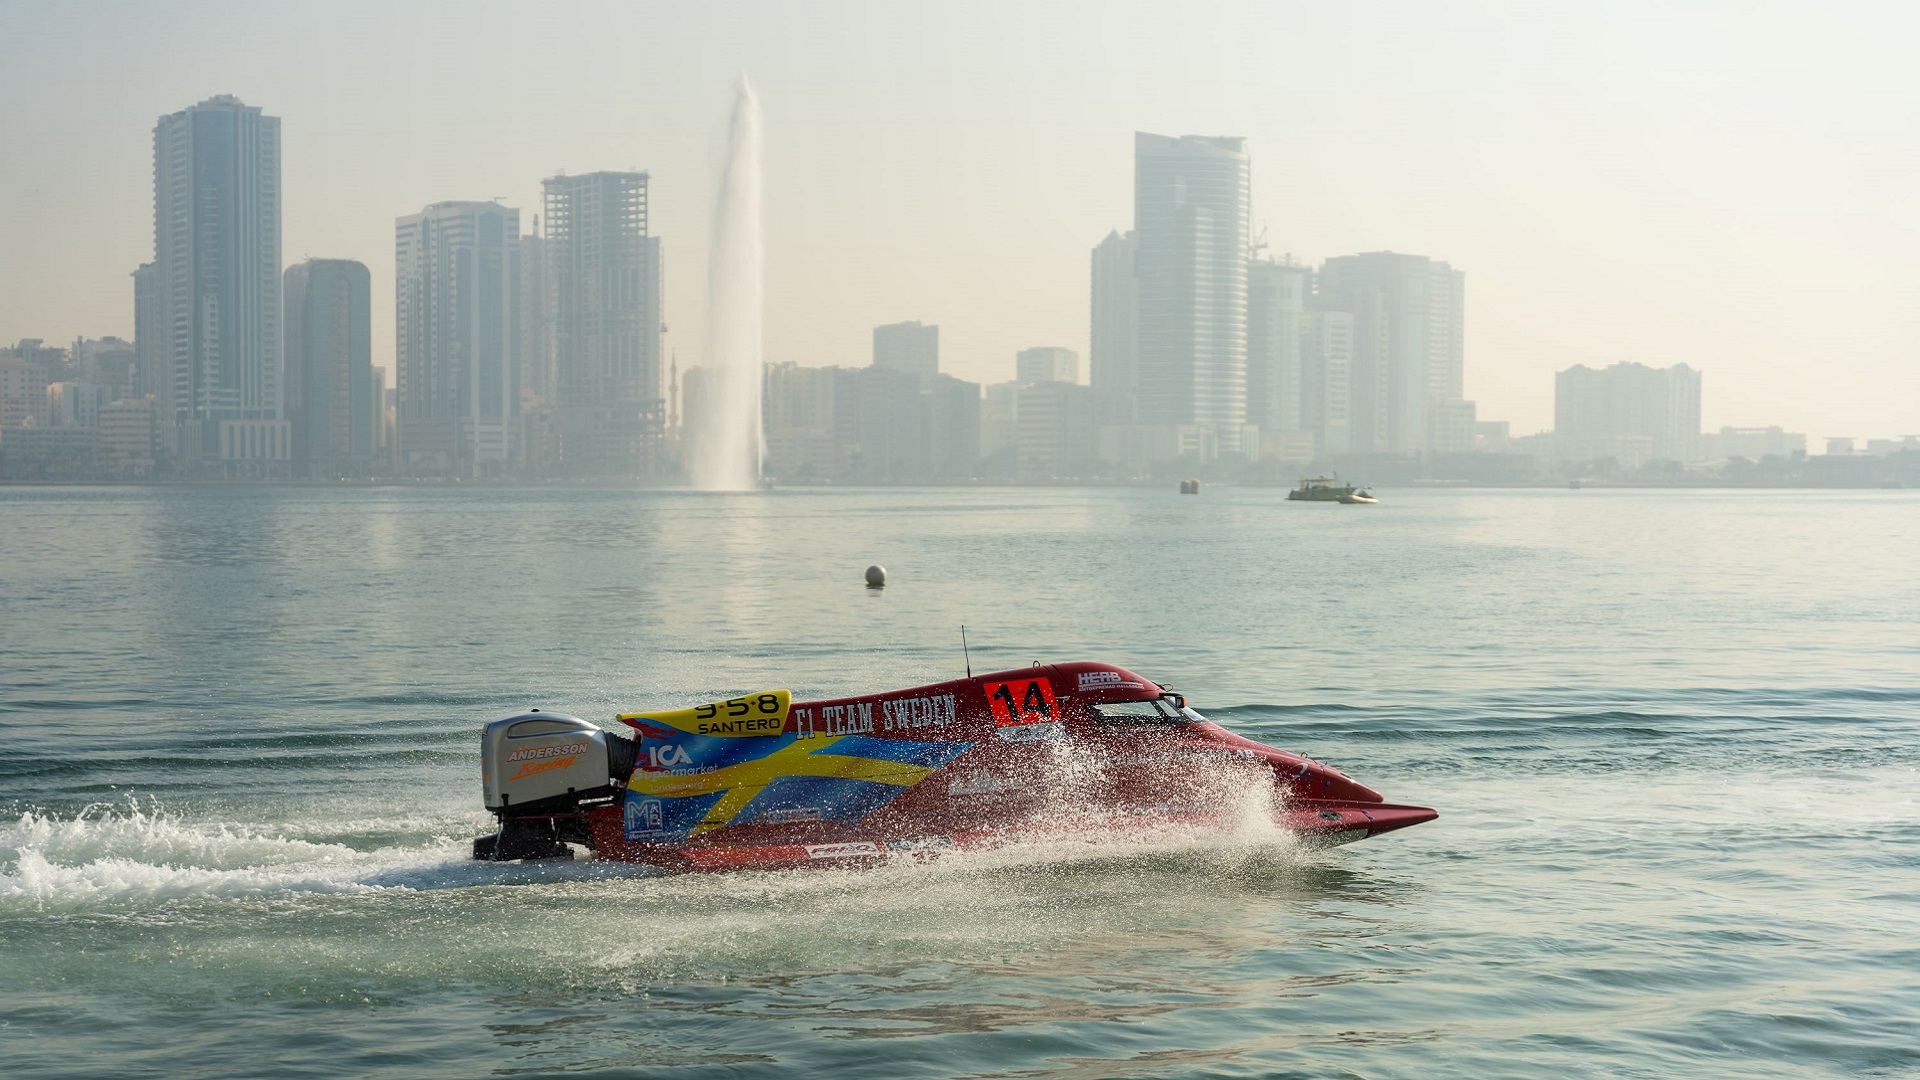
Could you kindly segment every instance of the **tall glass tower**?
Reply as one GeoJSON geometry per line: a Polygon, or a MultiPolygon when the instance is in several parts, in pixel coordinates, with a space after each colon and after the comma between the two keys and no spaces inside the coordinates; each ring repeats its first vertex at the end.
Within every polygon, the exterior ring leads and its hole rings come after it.
{"type": "Polygon", "coordinates": [[[171,398],[183,457],[189,465],[221,455],[221,421],[278,421],[281,408],[281,179],[280,120],[225,94],[160,118],[154,130],[155,250],[151,283],[160,340],[148,355],[171,373],[171,398]]]}
{"type": "Polygon", "coordinates": [[[1223,452],[1239,450],[1241,428],[1247,421],[1247,280],[1250,239],[1250,165],[1240,137],[1167,136],[1136,132],[1135,238],[1138,291],[1137,416],[1142,424],[1196,425],[1209,430],[1223,452]]]}
{"type": "Polygon", "coordinates": [[[493,202],[441,202],[396,221],[396,351],[399,443],[403,466],[411,475],[476,478],[503,474],[518,448],[520,373],[520,289],[519,211],[493,202]]]}

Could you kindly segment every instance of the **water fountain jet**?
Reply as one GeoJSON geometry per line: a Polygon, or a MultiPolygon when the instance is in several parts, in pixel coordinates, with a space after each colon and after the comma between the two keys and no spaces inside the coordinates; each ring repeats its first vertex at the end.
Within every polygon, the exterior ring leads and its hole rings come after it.
{"type": "Polygon", "coordinates": [[[709,271],[708,353],[696,415],[688,415],[687,469],[691,485],[701,490],[748,491],[760,486],[763,350],[764,248],[760,109],[751,84],[743,75],[738,83],[730,127],[729,154],[715,209],[709,271]]]}

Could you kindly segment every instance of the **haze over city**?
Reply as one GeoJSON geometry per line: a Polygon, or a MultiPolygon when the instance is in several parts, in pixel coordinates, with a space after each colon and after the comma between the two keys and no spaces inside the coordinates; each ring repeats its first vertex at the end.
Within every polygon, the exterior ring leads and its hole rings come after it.
{"type": "Polygon", "coordinates": [[[1888,5],[1745,2],[973,2],[0,0],[0,1080],[170,1076],[462,1080],[479,1075],[866,1080],[961,1077],[1920,1078],[1920,821],[1920,81],[1912,73],[1920,16],[1888,5]]]}
{"type": "Polygon", "coordinates": [[[352,257],[372,268],[372,361],[393,376],[393,221],[441,199],[490,199],[535,210],[545,177],[615,168],[648,171],[653,234],[664,244],[666,349],[687,366],[703,359],[708,237],[732,84],[744,70],[759,87],[766,120],[766,359],[813,365],[863,365],[875,325],[918,319],[941,326],[940,370],[985,384],[1009,379],[1018,349],[1053,344],[1088,353],[1088,249],[1133,219],[1134,131],[1242,136],[1250,163],[1252,226],[1272,254],[1308,261],[1375,249],[1427,254],[1467,273],[1465,397],[1520,434],[1553,426],[1554,372],[1578,364],[1686,364],[1704,372],[1703,426],[1776,424],[1812,435],[1899,435],[1920,428],[1920,316],[1913,304],[1917,88],[1903,70],[1913,15],[1866,7],[1635,4],[1580,11],[1489,5],[1214,5],[1172,13],[1110,5],[969,5],[963,12],[875,5],[582,6],[559,14],[510,5],[272,7],[201,4],[119,8],[10,2],[0,6],[0,39],[13,45],[0,76],[0,141],[10,152],[0,183],[11,238],[0,252],[0,341],[133,335],[131,269],[152,258],[154,118],[224,93],[282,118],[285,258],[352,257]]]}

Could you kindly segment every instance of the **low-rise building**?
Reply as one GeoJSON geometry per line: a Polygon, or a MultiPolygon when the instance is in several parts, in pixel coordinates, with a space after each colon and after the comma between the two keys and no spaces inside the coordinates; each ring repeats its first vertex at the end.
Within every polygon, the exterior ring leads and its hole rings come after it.
{"type": "Polygon", "coordinates": [[[151,475],[162,455],[164,431],[159,403],[153,396],[113,401],[101,411],[100,424],[102,447],[108,472],[123,478],[139,478],[151,475]]]}

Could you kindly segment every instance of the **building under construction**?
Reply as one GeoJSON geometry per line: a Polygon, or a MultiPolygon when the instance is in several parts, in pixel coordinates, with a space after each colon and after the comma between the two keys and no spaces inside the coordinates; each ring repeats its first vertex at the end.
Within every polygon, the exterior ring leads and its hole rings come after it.
{"type": "Polygon", "coordinates": [[[550,405],[557,448],[551,471],[577,477],[628,478],[658,476],[664,468],[665,407],[661,376],[662,301],[660,241],[648,233],[648,175],[643,172],[598,172],[577,176],[560,175],[544,181],[545,235],[542,242],[553,364],[550,405]]]}

